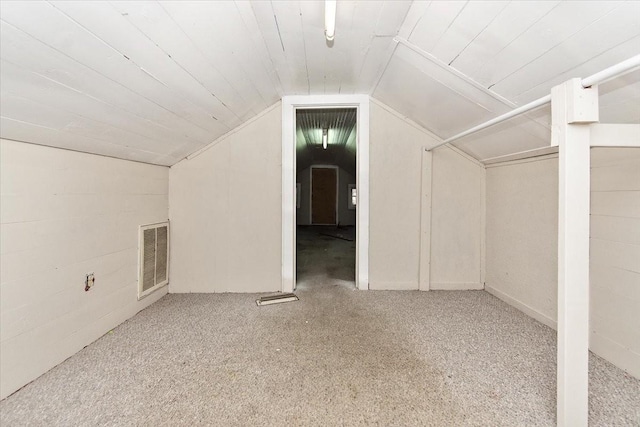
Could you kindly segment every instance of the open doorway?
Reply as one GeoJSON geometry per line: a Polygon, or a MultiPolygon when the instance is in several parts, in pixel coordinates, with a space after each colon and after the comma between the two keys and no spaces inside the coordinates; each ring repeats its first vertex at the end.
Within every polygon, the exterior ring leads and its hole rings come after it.
{"type": "Polygon", "coordinates": [[[357,193],[355,197],[357,203],[356,244],[356,288],[360,290],[369,290],[369,122],[370,100],[367,95],[339,95],[319,95],[283,96],[282,101],[282,244],[281,250],[282,258],[282,293],[293,292],[296,281],[296,236],[297,232],[296,219],[297,208],[296,203],[296,109],[326,108],[355,108],[357,112],[357,158],[356,177],[357,193]]]}
{"type": "Polygon", "coordinates": [[[319,108],[307,109],[301,108],[296,110],[296,285],[299,290],[327,286],[337,286],[356,287],[356,258],[357,188],[356,184],[357,168],[357,108],[319,108]]]}

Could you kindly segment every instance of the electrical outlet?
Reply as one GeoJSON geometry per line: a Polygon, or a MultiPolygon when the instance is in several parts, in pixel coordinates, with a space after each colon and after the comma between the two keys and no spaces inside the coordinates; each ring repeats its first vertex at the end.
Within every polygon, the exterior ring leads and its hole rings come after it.
{"type": "Polygon", "coordinates": [[[86,273],[85,286],[85,291],[89,291],[93,285],[94,285],[95,281],[94,273],[88,273],[87,275],[86,273]]]}

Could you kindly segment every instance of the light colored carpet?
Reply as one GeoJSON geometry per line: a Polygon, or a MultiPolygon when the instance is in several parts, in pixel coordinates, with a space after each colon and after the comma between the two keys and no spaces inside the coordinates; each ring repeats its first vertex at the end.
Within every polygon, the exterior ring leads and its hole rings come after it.
{"type": "MultiPolygon", "coordinates": [[[[255,304],[256,295],[212,294],[169,295],[13,395],[0,403],[1,426],[27,425],[313,425],[554,426],[555,410],[555,333],[483,291],[451,292],[362,292],[336,285],[298,291],[301,301],[259,308],[255,304]]],[[[593,426],[637,425],[640,420],[640,383],[598,357],[591,356],[590,421],[593,426]]]]}

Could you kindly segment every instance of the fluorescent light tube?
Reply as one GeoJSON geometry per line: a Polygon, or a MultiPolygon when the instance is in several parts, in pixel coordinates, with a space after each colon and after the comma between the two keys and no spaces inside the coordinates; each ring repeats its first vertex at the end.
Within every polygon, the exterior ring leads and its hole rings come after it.
{"type": "Polygon", "coordinates": [[[325,36],[328,41],[333,41],[335,34],[336,7],[336,0],[325,0],[325,36]]]}

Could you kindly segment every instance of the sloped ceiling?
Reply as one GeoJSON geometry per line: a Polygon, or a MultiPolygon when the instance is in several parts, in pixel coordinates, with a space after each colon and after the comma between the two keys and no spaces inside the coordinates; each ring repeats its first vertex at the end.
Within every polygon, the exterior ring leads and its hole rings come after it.
{"type": "MultiPolygon", "coordinates": [[[[335,44],[327,46],[323,32],[323,1],[107,2],[42,1],[0,2],[0,137],[169,166],[205,146],[274,103],[284,95],[309,94],[366,93],[382,101],[443,139],[548,93],[552,86],[572,77],[584,77],[640,53],[640,1],[346,1],[338,0],[335,44]]],[[[455,143],[480,160],[549,145],[549,110],[543,109],[455,143]]],[[[602,120],[610,122],[640,122],[640,72],[634,72],[600,86],[602,120]]]]}

